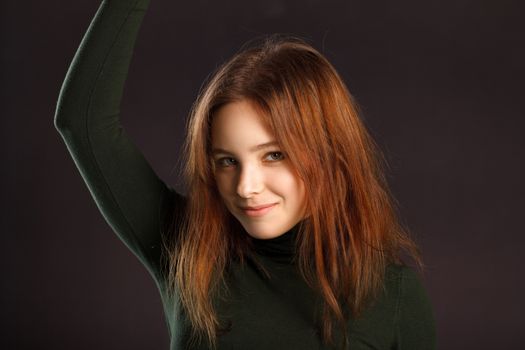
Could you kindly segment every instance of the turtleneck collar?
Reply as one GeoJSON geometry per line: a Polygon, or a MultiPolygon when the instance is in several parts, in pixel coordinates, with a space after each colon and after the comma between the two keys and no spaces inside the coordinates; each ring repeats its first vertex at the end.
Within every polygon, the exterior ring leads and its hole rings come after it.
{"type": "Polygon", "coordinates": [[[270,259],[270,260],[282,263],[292,263],[296,254],[296,239],[301,224],[304,220],[300,221],[290,229],[284,233],[276,237],[268,239],[261,239],[250,237],[250,241],[252,242],[254,251],[260,255],[264,256],[270,259]]]}

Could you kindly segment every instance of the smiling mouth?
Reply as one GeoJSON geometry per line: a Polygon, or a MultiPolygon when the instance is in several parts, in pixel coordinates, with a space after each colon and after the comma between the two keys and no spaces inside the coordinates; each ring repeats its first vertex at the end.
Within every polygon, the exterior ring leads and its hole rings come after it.
{"type": "Polygon", "coordinates": [[[243,211],[246,215],[255,217],[264,215],[271,211],[277,204],[278,203],[274,203],[272,204],[263,206],[258,208],[259,209],[242,208],[243,211]]]}

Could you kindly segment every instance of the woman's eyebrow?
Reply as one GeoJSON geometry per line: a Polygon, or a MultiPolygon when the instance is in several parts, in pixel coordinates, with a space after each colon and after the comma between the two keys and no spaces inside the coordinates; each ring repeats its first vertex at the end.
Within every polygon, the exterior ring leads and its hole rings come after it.
{"type": "MultiPolygon", "coordinates": [[[[278,141],[273,140],[268,142],[254,146],[250,150],[251,153],[258,151],[262,149],[268,148],[272,146],[279,145],[278,141]]],[[[220,153],[232,154],[233,153],[229,151],[221,148],[213,148],[212,152],[212,156],[213,155],[220,153]]]]}

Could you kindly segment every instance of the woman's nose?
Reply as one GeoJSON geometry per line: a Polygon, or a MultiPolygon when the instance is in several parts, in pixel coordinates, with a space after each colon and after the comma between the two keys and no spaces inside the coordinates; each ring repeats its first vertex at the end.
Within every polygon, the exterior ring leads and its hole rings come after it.
{"type": "Polygon", "coordinates": [[[255,194],[261,193],[264,187],[263,180],[263,175],[257,167],[253,166],[246,166],[240,170],[238,177],[237,188],[237,194],[241,197],[248,198],[255,194]]]}

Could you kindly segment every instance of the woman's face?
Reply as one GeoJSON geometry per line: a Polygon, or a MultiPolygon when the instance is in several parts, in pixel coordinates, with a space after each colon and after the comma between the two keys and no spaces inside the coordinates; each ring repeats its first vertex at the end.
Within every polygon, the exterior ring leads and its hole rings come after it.
{"type": "Polygon", "coordinates": [[[214,174],[218,190],[228,210],[237,218],[244,228],[252,237],[260,239],[269,239],[279,236],[289,230],[304,217],[305,203],[305,192],[304,183],[293,170],[286,154],[283,154],[277,144],[256,147],[276,140],[271,131],[263,125],[259,116],[247,99],[239,102],[232,102],[221,107],[214,115],[211,128],[214,174]],[[257,207],[263,206],[274,205],[270,208],[254,211],[245,211],[244,207],[257,207]]]}

